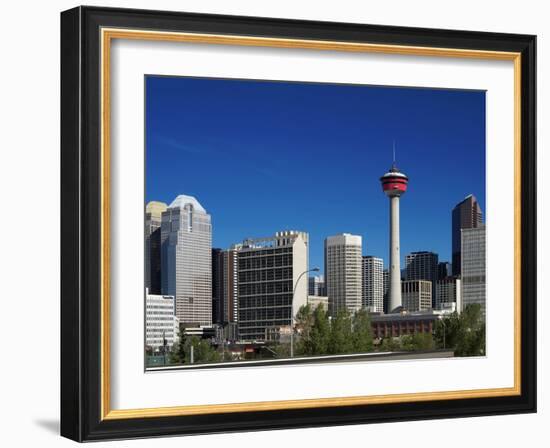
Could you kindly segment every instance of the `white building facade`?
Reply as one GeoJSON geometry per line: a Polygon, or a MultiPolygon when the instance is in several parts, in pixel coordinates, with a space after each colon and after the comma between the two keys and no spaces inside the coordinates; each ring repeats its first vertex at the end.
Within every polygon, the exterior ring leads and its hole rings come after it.
{"type": "Polygon", "coordinates": [[[362,256],[362,306],[371,312],[375,312],[380,313],[384,311],[383,307],[384,303],[384,284],[383,263],[383,259],[372,256],[362,256]]]}
{"type": "Polygon", "coordinates": [[[173,296],[150,294],[146,288],[146,302],[145,306],[146,310],[145,323],[145,327],[146,339],[145,343],[147,347],[151,347],[155,351],[160,351],[166,342],[167,349],[171,349],[174,344],[179,340],[179,321],[175,314],[175,300],[173,296]]]}
{"type": "Polygon", "coordinates": [[[329,298],[329,312],[333,317],[340,309],[346,309],[352,313],[362,308],[362,236],[347,234],[343,234],[329,237],[325,241],[325,276],[327,295],[329,298]]]}
{"type": "Polygon", "coordinates": [[[212,324],[212,240],[211,217],[193,196],[179,195],[162,214],[161,234],[162,294],[174,296],[176,303],[176,315],[181,323],[191,323],[208,326],[212,324]]]}

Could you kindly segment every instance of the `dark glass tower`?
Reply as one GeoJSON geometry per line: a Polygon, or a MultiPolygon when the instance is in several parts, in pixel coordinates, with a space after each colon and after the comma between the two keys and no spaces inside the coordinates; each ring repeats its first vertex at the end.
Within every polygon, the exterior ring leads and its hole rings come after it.
{"type": "Polygon", "coordinates": [[[454,276],[461,275],[461,229],[478,228],[482,223],[482,211],[474,195],[468,195],[466,198],[455,206],[452,212],[452,272],[454,276]]]}

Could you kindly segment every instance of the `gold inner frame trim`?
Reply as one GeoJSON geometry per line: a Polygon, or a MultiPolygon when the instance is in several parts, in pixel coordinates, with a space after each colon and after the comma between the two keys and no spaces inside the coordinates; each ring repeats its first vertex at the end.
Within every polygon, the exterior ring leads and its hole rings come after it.
{"type": "Polygon", "coordinates": [[[133,29],[101,28],[101,214],[101,342],[101,420],[107,420],[245,412],[391,403],[417,402],[440,400],[512,396],[521,394],[521,195],[521,53],[462,49],[330,41],[189,33],[149,31],[133,29]],[[263,47],[368,53],[498,60],[513,61],[514,65],[514,387],[502,388],[362,396],[216,404],[115,410],[110,408],[111,395],[110,384],[110,213],[110,97],[110,52],[112,39],[122,39],[263,47]]]}

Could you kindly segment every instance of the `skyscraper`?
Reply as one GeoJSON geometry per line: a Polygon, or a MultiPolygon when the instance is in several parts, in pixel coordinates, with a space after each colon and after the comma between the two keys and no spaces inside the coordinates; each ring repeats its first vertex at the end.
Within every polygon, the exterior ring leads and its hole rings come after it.
{"type": "Polygon", "coordinates": [[[328,237],[325,241],[325,268],[327,295],[329,298],[329,313],[333,316],[341,309],[346,309],[352,313],[360,309],[362,305],[362,237],[345,233],[344,234],[328,237]]]}
{"type": "Polygon", "coordinates": [[[389,313],[402,305],[401,290],[400,246],[400,224],[399,220],[400,216],[399,206],[400,196],[406,192],[408,184],[408,177],[399,171],[394,161],[389,172],[383,175],[380,179],[384,193],[389,197],[390,203],[390,249],[389,253],[390,269],[389,298],[389,313]]]}
{"type": "Polygon", "coordinates": [[[164,203],[156,201],[152,201],[146,204],[145,215],[145,287],[149,289],[150,294],[160,294],[161,288],[161,216],[168,206],[164,203]]]}
{"type": "Polygon", "coordinates": [[[453,208],[452,213],[452,274],[456,276],[461,274],[461,229],[478,228],[482,223],[482,212],[475,196],[470,194],[453,208]]]}
{"type": "Polygon", "coordinates": [[[436,304],[435,309],[440,310],[449,309],[452,305],[458,313],[462,313],[462,293],[461,280],[459,277],[450,277],[446,277],[437,281],[436,292],[436,304]]]}
{"type": "Polygon", "coordinates": [[[308,270],[308,234],[304,232],[294,231],[277,232],[273,237],[248,239],[244,241],[237,251],[238,261],[238,327],[239,337],[246,340],[266,340],[270,332],[276,331],[282,327],[291,327],[293,314],[295,316],[301,306],[307,304],[308,286],[307,277],[301,275],[308,270]]]}
{"type": "Polygon", "coordinates": [[[477,303],[481,305],[482,314],[485,315],[486,307],[486,227],[482,225],[475,228],[465,229],[462,230],[461,246],[462,256],[462,264],[461,268],[462,274],[461,278],[462,282],[462,296],[463,308],[470,304],[477,303]]]}
{"type": "Polygon", "coordinates": [[[384,296],[383,259],[372,256],[363,256],[362,261],[362,279],[363,283],[362,298],[362,306],[373,312],[384,312],[384,307],[383,298],[384,296]]]}
{"type": "Polygon", "coordinates": [[[432,305],[432,282],[424,280],[406,280],[401,283],[403,298],[403,308],[410,312],[422,311],[431,309],[432,305]]]}
{"type": "Polygon", "coordinates": [[[212,322],[218,324],[224,324],[224,314],[223,310],[224,306],[223,299],[223,251],[219,248],[213,248],[212,251],[212,322]]]}
{"type": "Polygon", "coordinates": [[[176,301],[176,315],[182,324],[192,323],[202,325],[212,325],[212,294],[211,233],[211,217],[197,200],[193,196],[179,195],[162,214],[161,236],[162,286],[162,294],[174,296],[176,301]]]}
{"type": "Polygon", "coordinates": [[[426,251],[421,251],[417,252],[413,252],[406,255],[405,262],[406,267],[405,272],[405,280],[426,280],[432,282],[432,307],[435,307],[435,298],[436,284],[438,277],[438,254],[426,251]]]}
{"type": "Polygon", "coordinates": [[[318,276],[311,276],[308,278],[309,288],[309,292],[308,292],[310,296],[326,296],[326,290],[324,276],[319,274],[318,276]]]}

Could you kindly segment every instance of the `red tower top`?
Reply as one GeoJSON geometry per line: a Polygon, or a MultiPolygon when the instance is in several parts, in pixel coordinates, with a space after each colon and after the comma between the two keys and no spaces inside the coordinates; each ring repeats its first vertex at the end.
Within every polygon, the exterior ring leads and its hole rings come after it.
{"type": "Polygon", "coordinates": [[[394,163],[390,171],[383,175],[380,179],[384,193],[389,197],[400,196],[406,192],[408,183],[408,177],[404,173],[400,172],[394,163]]]}

